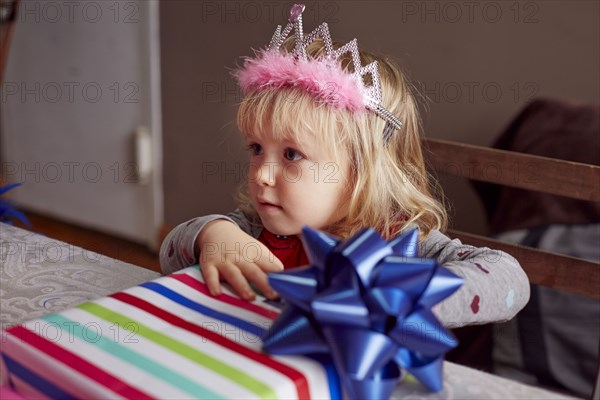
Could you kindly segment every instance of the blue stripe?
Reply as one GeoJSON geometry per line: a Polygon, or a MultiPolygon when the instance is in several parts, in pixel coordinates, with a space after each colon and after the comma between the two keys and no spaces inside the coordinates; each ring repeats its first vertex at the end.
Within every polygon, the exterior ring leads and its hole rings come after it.
{"type": "Polygon", "coordinates": [[[339,376],[332,359],[330,355],[320,354],[314,354],[309,356],[307,356],[316,361],[321,363],[326,372],[328,383],[329,381],[330,400],[342,400],[341,384],[339,376]]]}
{"type": "Polygon", "coordinates": [[[248,322],[224,313],[216,311],[193,301],[156,282],[147,282],[139,285],[162,295],[179,304],[199,313],[232,325],[238,328],[260,337],[265,333],[264,329],[248,322]]]}
{"type": "MultiPolygon", "coordinates": [[[[227,314],[216,311],[193,301],[156,282],[152,281],[139,285],[162,295],[181,305],[207,316],[217,319],[235,326],[240,329],[250,332],[257,336],[262,338],[266,331],[266,329],[261,328],[246,321],[227,314]]],[[[333,400],[342,398],[340,379],[330,356],[312,355],[309,357],[322,364],[325,370],[329,384],[330,398],[333,400]]]]}
{"type": "Polygon", "coordinates": [[[4,354],[2,356],[7,366],[8,371],[12,374],[18,377],[29,385],[35,388],[40,392],[45,394],[54,399],[77,399],[74,396],[64,391],[47,380],[36,373],[30,370],[12,358],[4,354]]]}

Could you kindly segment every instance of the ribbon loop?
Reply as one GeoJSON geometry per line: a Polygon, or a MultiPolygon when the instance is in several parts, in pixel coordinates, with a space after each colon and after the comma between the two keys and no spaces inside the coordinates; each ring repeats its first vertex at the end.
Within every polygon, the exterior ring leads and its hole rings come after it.
{"type": "Polygon", "coordinates": [[[327,257],[339,242],[336,239],[329,235],[323,232],[305,227],[303,229],[302,239],[307,256],[310,261],[311,265],[317,266],[324,269],[327,257]]]}
{"type": "Polygon", "coordinates": [[[318,331],[314,329],[313,324],[309,319],[294,309],[294,307],[287,307],[280,315],[263,338],[263,343],[265,347],[269,348],[272,353],[281,355],[290,354],[329,353],[329,348],[318,331]]]}
{"type": "Polygon", "coordinates": [[[358,275],[364,287],[369,287],[371,275],[373,269],[382,258],[388,255],[392,254],[392,249],[373,229],[364,229],[357,234],[352,238],[346,242],[339,245],[340,248],[335,250],[348,259],[358,275]]]}
{"type": "Polygon", "coordinates": [[[316,294],[319,283],[318,277],[319,275],[318,267],[310,266],[295,269],[294,271],[284,271],[278,274],[269,275],[269,282],[272,288],[279,293],[286,293],[286,300],[306,311],[310,310],[310,303],[316,294]]]}

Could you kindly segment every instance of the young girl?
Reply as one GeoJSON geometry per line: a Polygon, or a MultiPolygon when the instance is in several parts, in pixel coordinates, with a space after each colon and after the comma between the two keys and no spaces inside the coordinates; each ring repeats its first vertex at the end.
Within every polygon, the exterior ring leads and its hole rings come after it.
{"type": "Polygon", "coordinates": [[[269,299],[277,295],[268,285],[266,273],[308,264],[299,235],[304,224],[346,239],[364,227],[372,227],[388,241],[414,225],[420,229],[419,256],[433,259],[465,280],[461,289],[434,309],[441,322],[451,327],[511,319],[527,302],[529,297],[528,279],[515,259],[505,253],[484,248],[475,248],[450,239],[440,232],[446,225],[446,211],[433,197],[421,150],[420,120],[415,99],[406,78],[390,60],[358,50],[355,40],[342,47],[331,42],[327,25],[322,23],[312,34],[304,35],[301,16],[304,7],[295,5],[285,30],[278,28],[268,48],[247,59],[235,75],[245,95],[236,118],[250,154],[250,166],[246,185],[241,191],[241,207],[232,213],[195,218],[176,227],[166,238],[161,249],[161,267],[164,274],[198,263],[212,296],[221,293],[220,280],[227,281],[242,298],[252,300],[255,296],[249,281],[269,299]]]}

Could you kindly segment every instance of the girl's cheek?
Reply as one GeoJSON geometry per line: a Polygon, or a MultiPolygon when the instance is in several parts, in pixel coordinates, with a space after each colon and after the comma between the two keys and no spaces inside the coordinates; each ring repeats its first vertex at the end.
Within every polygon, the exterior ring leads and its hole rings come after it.
{"type": "Polygon", "coordinates": [[[295,163],[288,163],[282,170],[282,177],[286,183],[294,183],[299,182],[305,180],[309,171],[305,170],[295,163]]]}
{"type": "Polygon", "coordinates": [[[257,165],[250,162],[250,163],[247,169],[247,181],[250,183],[256,183],[256,182],[258,178],[258,174],[259,168],[258,170],[257,165]]]}

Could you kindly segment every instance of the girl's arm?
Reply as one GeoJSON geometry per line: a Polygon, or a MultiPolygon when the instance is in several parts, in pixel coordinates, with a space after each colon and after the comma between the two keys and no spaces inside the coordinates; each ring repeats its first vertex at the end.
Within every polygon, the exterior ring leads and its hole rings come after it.
{"type": "Polygon", "coordinates": [[[463,244],[457,239],[452,240],[438,231],[432,231],[429,235],[419,246],[419,253],[422,258],[435,258],[438,263],[464,279],[463,286],[446,300],[434,307],[434,313],[445,326],[452,328],[473,324],[482,324],[506,321],[514,317],[529,301],[530,289],[528,278],[515,258],[504,252],[487,248],[478,248],[463,244]]]}
{"type": "Polygon", "coordinates": [[[246,233],[255,238],[260,234],[261,227],[254,225],[244,213],[239,209],[226,215],[216,214],[194,218],[179,225],[172,230],[167,236],[162,243],[159,255],[161,270],[163,274],[169,274],[179,270],[198,263],[199,258],[199,254],[195,254],[195,245],[199,234],[206,225],[214,220],[221,219],[227,220],[235,224],[246,233]]]}

